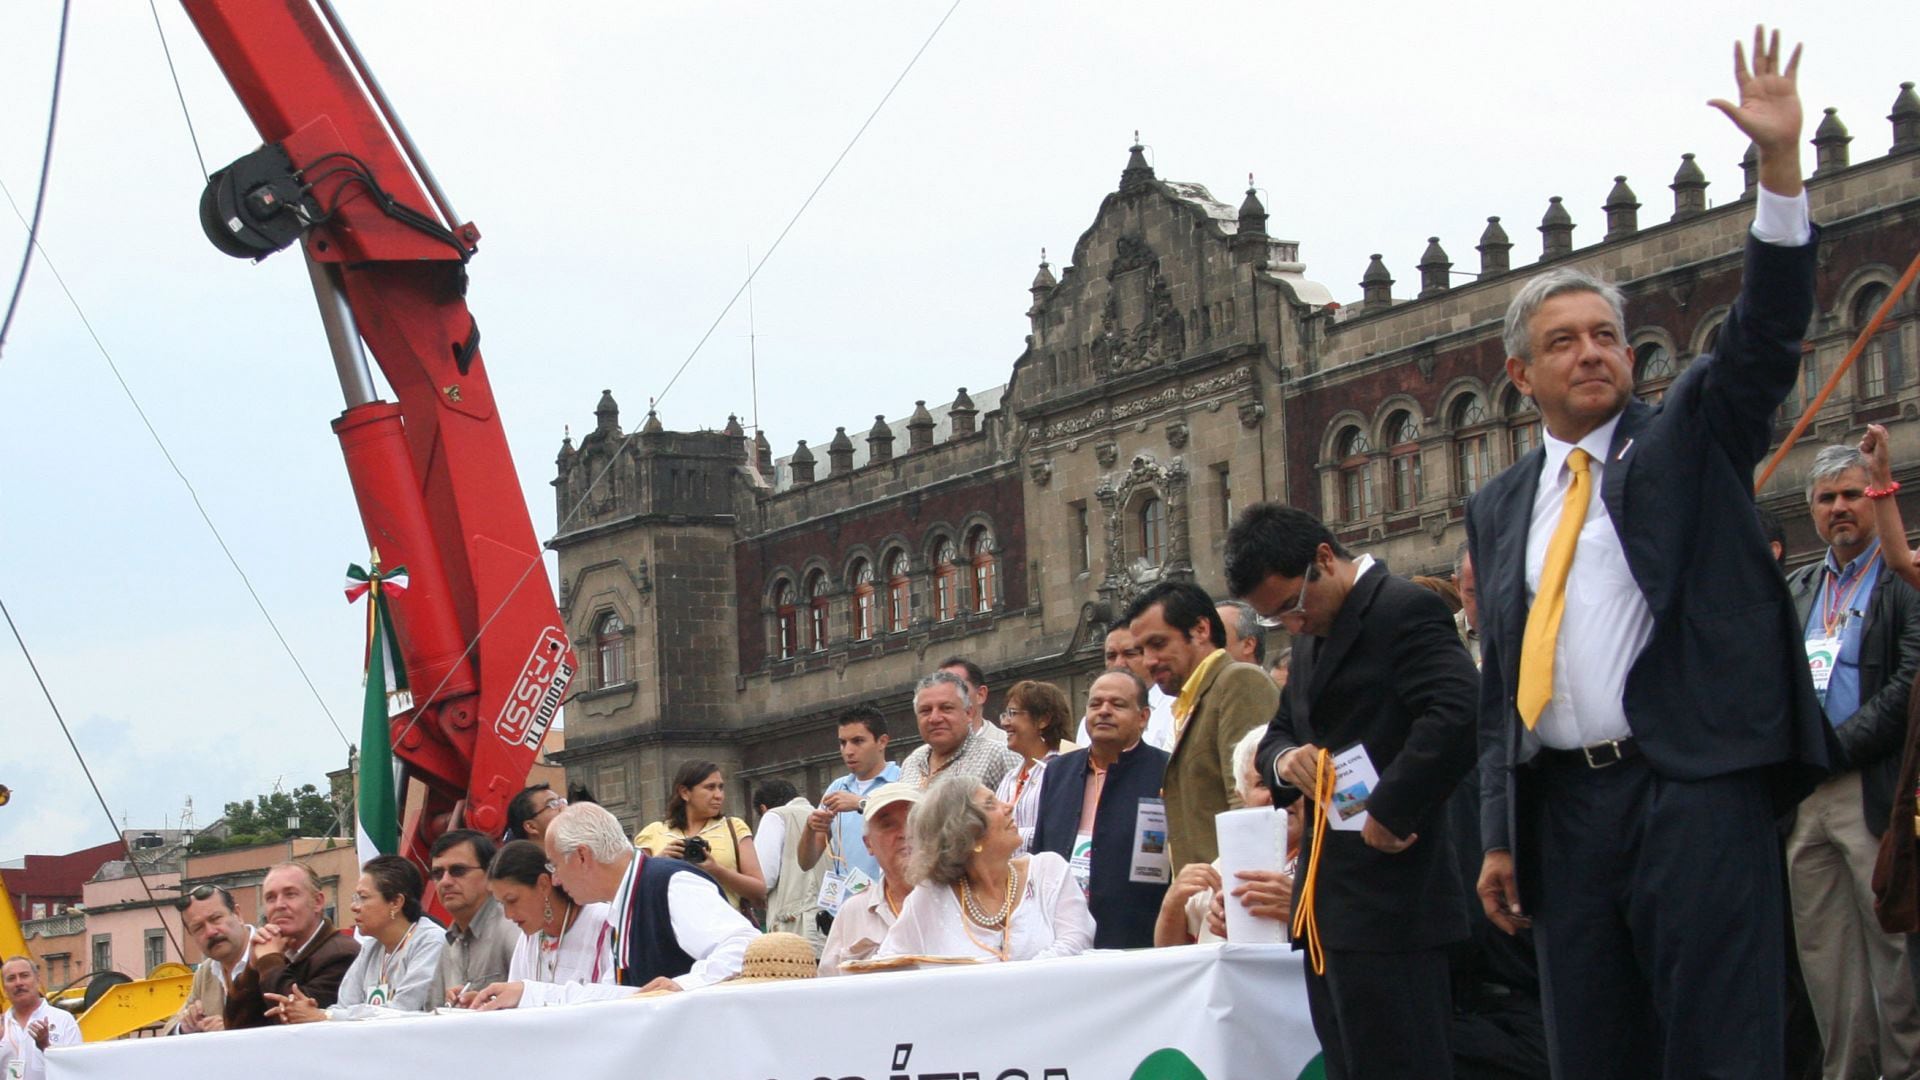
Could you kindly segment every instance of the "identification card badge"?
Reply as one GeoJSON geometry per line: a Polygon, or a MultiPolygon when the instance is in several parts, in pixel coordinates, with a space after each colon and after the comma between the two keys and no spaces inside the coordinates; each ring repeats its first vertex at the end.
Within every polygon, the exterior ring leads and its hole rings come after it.
{"type": "Polygon", "coordinates": [[[1378,773],[1363,744],[1357,744],[1335,755],[1332,762],[1335,774],[1328,824],[1336,830],[1357,831],[1363,829],[1367,821],[1366,802],[1379,782],[1378,773]]]}
{"type": "Polygon", "coordinates": [[[8,1058],[6,1065],[6,1075],[9,1080],[23,1080],[25,1062],[18,1057],[8,1058]]]}
{"type": "Polygon", "coordinates": [[[1815,690],[1823,695],[1828,688],[1841,651],[1842,641],[1837,637],[1821,637],[1807,640],[1806,647],[1809,670],[1815,690]]]}
{"type": "Polygon", "coordinates": [[[824,874],[818,900],[820,908],[837,917],[841,905],[872,887],[873,880],[858,867],[843,863],[844,869],[831,868],[824,874]]]}
{"type": "Polygon", "coordinates": [[[1083,833],[1076,836],[1069,862],[1071,873],[1083,892],[1087,893],[1090,887],[1091,853],[1093,842],[1092,835],[1083,833]]]}
{"type": "Polygon", "coordinates": [[[1167,835],[1166,814],[1163,799],[1143,796],[1139,801],[1129,877],[1130,882],[1166,885],[1171,879],[1170,859],[1167,850],[1167,835]]]}
{"type": "Polygon", "coordinates": [[[368,989],[366,1003],[375,1006],[384,1006],[391,1000],[392,994],[391,987],[383,983],[378,983],[368,989]]]}

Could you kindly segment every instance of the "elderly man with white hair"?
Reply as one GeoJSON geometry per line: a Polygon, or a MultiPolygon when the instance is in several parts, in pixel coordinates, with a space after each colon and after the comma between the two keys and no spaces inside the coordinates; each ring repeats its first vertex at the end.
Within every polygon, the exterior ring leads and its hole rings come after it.
{"type": "Polygon", "coordinates": [[[610,934],[618,984],[495,983],[464,999],[469,1006],[486,1010],[625,997],[637,991],[687,991],[721,981],[738,974],[747,945],[759,932],[727,902],[717,883],[696,867],[678,860],[648,855],[635,848],[615,817],[595,803],[571,804],[548,824],[542,839],[555,882],[580,904],[611,901],[610,934]]]}

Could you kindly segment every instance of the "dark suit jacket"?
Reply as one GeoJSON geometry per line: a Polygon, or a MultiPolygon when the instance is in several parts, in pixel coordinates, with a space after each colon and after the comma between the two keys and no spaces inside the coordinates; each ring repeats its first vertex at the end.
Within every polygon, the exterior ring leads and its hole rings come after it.
{"type": "MultiPolygon", "coordinates": [[[[1474,762],[1476,673],[1445,603],[1430,591],[1392,575],[1378,562],[1356,580],[1326,638],[1297,636],[1287,690],[1256,756],[1262,774],[1272,779],[1275,758],[1295,746],[1311,744],[1337,753],[1362,742],[1381,778],[1367,802],[1368,813],[1397,836],[1419,835],[1416,844],[1397,855],[1367,847],[1358,831],[1326,830],[1315,902],[1321,941],[1329,950],[1404,951],[1437,947],[1467,937],[1465,891],[1456,867],[1444,803],[1474,762]]],[[[1307,813],[1305,837],[1312,837],[1318,807],[1285,786],[1275,788],[1277,799],[1298,799],[1289,809],[1307,813]]],[[[1308,840],[1297,865],[1296,896],[1309,870],[1308,840]]]]}
{"type": "Polygon", "coordinates": [[[271,1005],[262,997],[266,991],[287,996],[294,985],[323,1008],[337,1003],[339,985],[360,949],[352,935],[339,932],[329,921],[323,921],[320,931],[304,951],[291,956],[283,954],[258,958],[244,968],[236,977],[224,1011],[224,1024],[228,1030],[271,1025],[264,1012],[271,1005]]]}
{"type": "MultiPolygon", "coordinates": [[[[1159,797],[1168,758],[1166,753],[1143,742],[1120,754],[1108,771],[1096,809],[1093,830],[1088,905],[1096,924],[1094,948],[1152,948],[1155,921],[1168,884],[1130,882],[1133,843],[1140,799],[1159,797]]],[[[1029,850],[1054,852],[1070,862],[1086,788],[1090,749],[1080,749],[1057,757],[1043,772],[1038,817],[1029,850]]]]}
{"type": "MultiPolygon", "coordinates": [[[[1876,837],[1882,834],[1887,826],[1907,721],[1908,701],[1916,671],[1920,671],[1920,596],[1881,563],[1869,606],[1860,649],[1860,708],[1834,726],[1840,753],[1833,763],[1836,770],[1858,770],[1862,775],[1863,809],[1866,825],[1876,837]]],[[[1805,626],[1819,595],[1824,560],[1799,569],[1787,581],[1801,626],[1805,626]]]]}
{"type": "MultiPolygon", "coordinates": [[[[1697,358],[1674,383],[1659,406],[1631,399],[1620,418],[1605,464],[1601,492],[1631,571],[1654,616],[1653,636],[1627,676],[1623,697],[1627,719],[1647,763],[1658,775],[1687,781],[1766,767],[1777,811],[1790,808],[1826,773],[1831,733],[1812,689],[1801,630],[1783,578],[1759,530],[1752,495],[1754,469],[1770,445],[1773,416],[1799,375],[1801,338],[1812,314],[1816,242],[1792,249],[1748,240],[1743,291],[1719,333],[1717,354],[1697,358]]],[[[1469,503],[1466,524],[1476,574],[1483,657],[1480,717],[1483,842],[1488,849],[1511,849],[1515,840],[1513,782],[1522,729],[1515,704],[1520,651],[1529,604],[1524,577],[1527,534],[1545,451],[1539,447],[1488,483],[1469,503]]]]}
{"type": "Polygon", "coordinates": [[[1231,766],[1232,749],[1248,732],[1269,723],[1279,702],[1279,691],[1261,666],[1227,661],[1214,669],[1199,690],[1194,710],[1171,754],[1164,783],[1171,859],[1174,871],[1191,862],[1212,862],[1218,855],[1214,815],[1239,806],[1231,766]]]}

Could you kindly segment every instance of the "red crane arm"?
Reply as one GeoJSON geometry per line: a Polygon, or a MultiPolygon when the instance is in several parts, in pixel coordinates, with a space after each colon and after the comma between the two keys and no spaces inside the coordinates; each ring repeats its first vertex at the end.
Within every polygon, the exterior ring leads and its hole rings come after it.
{"type": "Polygon", "coordinates": [[[402,838],[402,851],[423,865],[431,838],[457,822],[495,836],[504,829],[506,805],[522,786],[576,665],[546,575],[479,350],[477,327],[464,301],[465,263],[480,236],[470,223],[455,220],[436,188],[431,203],[415,171],[432,187],[431,174],[418,162],[325,0],[182,0],[188,14],[267,146],[213,176],[201,209],[211,240],[230,254],[259,258],[298,239],[304,249],[349,407],[335,423],[369,542],[387,566],[406,565],[411,585],[391,606],[415,704],[391,723],[404,774],[425,782],[428,802],[402,838]],[[399,401],[376,401],[360,343],[365,343],[399,401]]]}

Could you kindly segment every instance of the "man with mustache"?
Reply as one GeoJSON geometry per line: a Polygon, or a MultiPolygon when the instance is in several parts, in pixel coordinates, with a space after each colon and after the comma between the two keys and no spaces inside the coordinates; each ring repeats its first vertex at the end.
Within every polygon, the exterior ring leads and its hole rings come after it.
{"type": "Polygon", "coordinates": [[[1908,697],[1920,660],[1920,598],[1888,569],[1881,556],[1874,501],[1893,492],[1872,486],[1868,459],[1853,446],[1827,446],[1817,454],[1807,480],[1807,497],[1816,531],[1829,546],[1824,558],[1793,573],[1788,584],[1806,634],[1809,668],[1843,755],[1831,775],[1797,806],[1785,850],[1796,945],[1823,1045],[1826,1076],[1911,1076],[1920,1068],[1920,1012],[1909,977],[1907,939],[1883,932],[1875,916],[1870,882],[1881,834],[1887,829],[1906,722],[1908,697]]]}

